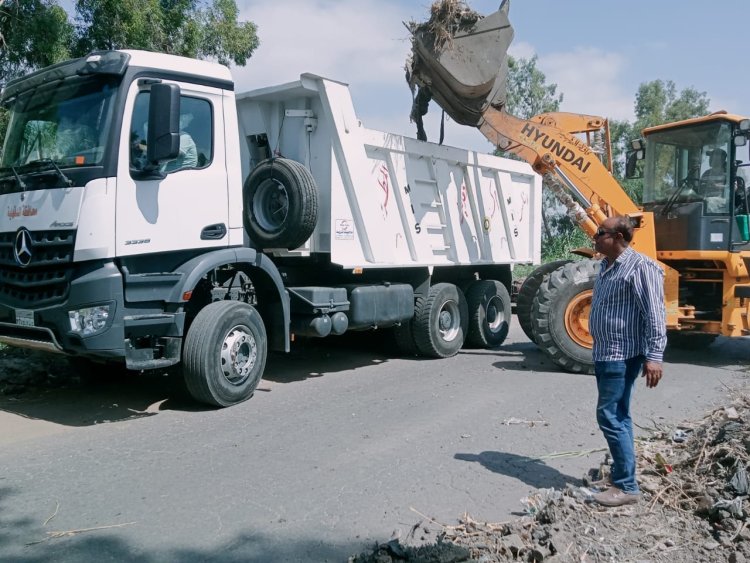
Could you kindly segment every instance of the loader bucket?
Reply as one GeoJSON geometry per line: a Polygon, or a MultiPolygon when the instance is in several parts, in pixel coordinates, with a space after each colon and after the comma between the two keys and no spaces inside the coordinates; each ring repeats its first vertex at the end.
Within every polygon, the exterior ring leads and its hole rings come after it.
{"type": "Polygon", "coordinates": [[[449,39],[438,42],[429,25],[412,26],[412,51],[411,82],[423,87],[428,87],[434,99],[455,122],[476,127],[484,110],[490,105],[499,108],[506,103],[507,52],[514,34],[508,18],[509,1],[505,0],[499,10],[468,25],[459,25],[449,39]]]}

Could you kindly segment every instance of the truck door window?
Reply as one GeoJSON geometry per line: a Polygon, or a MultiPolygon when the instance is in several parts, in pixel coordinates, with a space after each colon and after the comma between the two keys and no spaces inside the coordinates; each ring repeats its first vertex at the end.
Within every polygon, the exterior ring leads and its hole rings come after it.
{"type": "MultiPolygon", "coordinates": [[[[213,117],[212,106],[209,100],[187,96],[180,96],[180,153],[177,158],[166,163],[164,170],[170,172],[187,169],[204,168],[211,164],[213,157],[213,117]]],[[[144,91],[137,95],[134,105],[130,134],[131,167],[136,170],[142,170],[145,165],[150,92],[144,91]]]]}

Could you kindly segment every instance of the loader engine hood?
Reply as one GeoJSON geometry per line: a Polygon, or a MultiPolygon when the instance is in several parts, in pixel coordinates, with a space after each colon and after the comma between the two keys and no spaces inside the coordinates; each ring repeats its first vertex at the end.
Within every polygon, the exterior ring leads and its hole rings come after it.
{"type": "Polygon", "coordinates": [[[412,59],[407,65],[407,79],[412,87],[419,86],[421,90],[428,89],[428,93],[455,122],[475,127],[480,121],[483,111],[489,106],[500,108],[506,104],[506,84],[508,71],[507,52],[514,35],[508,16],[509,1],[505,0],[497,11],[485,17],[469,10],[464,3],[453,0],[440,0],[433,4],[431,19],[424,24],[409,24],[412,35],[412,59]]]}

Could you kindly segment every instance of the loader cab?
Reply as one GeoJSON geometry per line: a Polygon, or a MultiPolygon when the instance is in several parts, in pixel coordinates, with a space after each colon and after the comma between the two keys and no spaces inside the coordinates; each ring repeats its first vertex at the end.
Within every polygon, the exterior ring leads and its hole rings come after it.
{"type": "Polygon", "coordinates": [[[750,215],[746,190],[750,180],[750,159],[745,129],[740,128],[741,118],[724,114],[713,115],[643,130],[646,141],[645,162],[643,168],[643,209],[654,213],[657,248],[661,251],[729,251],[749,248],[747,229],[743,228],[742,217],[750,215]]]}

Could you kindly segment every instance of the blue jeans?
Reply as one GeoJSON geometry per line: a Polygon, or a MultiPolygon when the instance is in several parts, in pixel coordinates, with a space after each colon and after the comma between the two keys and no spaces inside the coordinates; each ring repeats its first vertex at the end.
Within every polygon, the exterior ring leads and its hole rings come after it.
{"type": "Polygon", "coordinates": [[[640,492],[635,478],[636,468],[634,441],[630,411],[630,401],[633,388],[644,362],[644,356],[639,356],[623,361],[595,361],[595,372],[598,391],[597,420],[607,442],[613,462],[612,471],[612,484],[627,493],[634,494],[640,492]]]}

